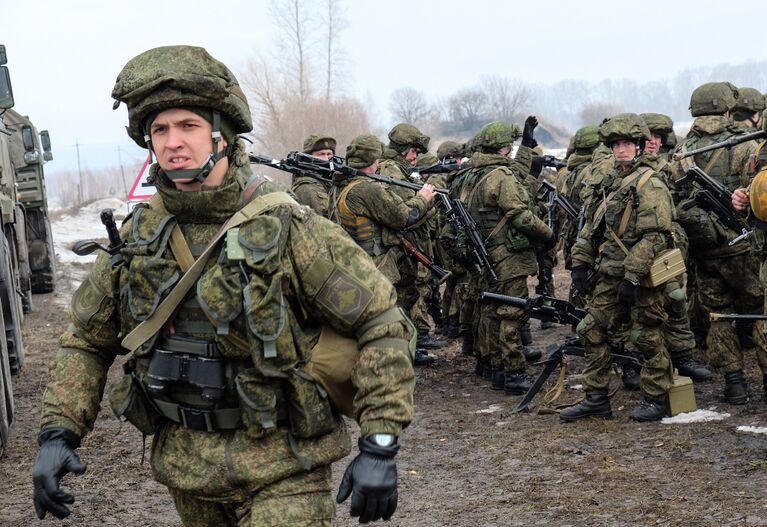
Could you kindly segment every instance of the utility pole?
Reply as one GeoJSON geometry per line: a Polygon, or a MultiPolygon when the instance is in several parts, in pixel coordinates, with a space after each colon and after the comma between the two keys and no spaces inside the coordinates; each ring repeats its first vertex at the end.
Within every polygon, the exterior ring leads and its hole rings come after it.
{"type": "Polygon", "coordinates": [[[78,188],[78,205],[83,203],[83,183],[81,166],[80,159],[79,141],[76,137],[76,147],[78,170],[79,179],[78,188]]]}

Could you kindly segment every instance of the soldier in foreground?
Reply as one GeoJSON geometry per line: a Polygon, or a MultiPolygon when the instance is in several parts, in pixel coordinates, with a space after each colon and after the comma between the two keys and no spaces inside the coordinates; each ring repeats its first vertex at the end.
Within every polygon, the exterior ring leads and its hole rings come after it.
{"type": "Polygon", "coordinates": [[[140,146],[150,148],[157,160],[151,172],[160,197],[135,212],[120,231],[124,244],[114,257],[102,253],[73,298],[70,327],[62,337],[44,396],[38,454],[34,468],[34,504],[38,516],[66,517],[75,498],[58,487],[62,476],[86,470],[75,451],[94,425],[109,369],[118,355],[130,354],[123,380],[111,388],[110,401],[117,415],[131,421],[144,435],[152,435],[151,464],[154,478],[168,488],[184,525],[330,526],[335,511],[331,495],[331,463],[349,454],[351,443],[337,405],[346,406],[360,424],[359,456],[348,466],[336,499],[340,503],[353,494],[351,511],[362,523],[391,517],[397,507],[397,437],[411,419],[414,376],[407,338],[413,329],[396,305],[396,292],[365,253],[337,226],[297,203],[285,193],[271,192],[252,175],[243,141],[235,135],[251,130],[251,114],[244,95],[231,71],[201,48],[173,46],[152,49],[128,61],[117,79],[112,96],[128,106],[130,137],[140,146]],[[320,386],[310,372],[322,352],[331,371],[351,367],[350,381],[357,393],[340,397],[333,382],[320,386]],[[340,361],[344,341],[359,349],[340,361]]]}
{"type": "MultiPolygon", "coordinates": [[[[330,190],[331,184],[322,180],[308,176],[301,176],[294,179],[291,190],[300,204],[307,205],[323,217],[328,217],[328,194],[330,190]]],[[[305,139],[302,151],[320,159],[327,160],[331,159],[335,153],[336,145],[336,140],[329,136],[314,134],[305,139]]]]}
{"type": "Polygon", "coordinates": [[[672,202],[669,190],[656,175],[657,158],[643,154],[645,143],[651,134],[637,114],[619,114],[599,127],[600,140],[612,150],[615,164],[603,184],[606,196],[588,218],[572,250],[573,279],[579,291],[590,293],[586,317],[578,324],[577,332],[585,340],[586,364],[582,378],[586,398],[575,406],[562,410],[559,417],[565,422],[590,417],[612,417],[608,391],[612,362],[608,341],[609,336],[622,333],[623,327],[630,323],[629,340],[645,358],[641,373],[641,389],[645,399],[629,414],[636,421],[652,421],[661,419],[665,414],[665,400],[672,381],[672,370],[661,327],[666,318],[663,302],[663,287],[650,287],[646,282],[653,258],[672,245],[672,202]]]}

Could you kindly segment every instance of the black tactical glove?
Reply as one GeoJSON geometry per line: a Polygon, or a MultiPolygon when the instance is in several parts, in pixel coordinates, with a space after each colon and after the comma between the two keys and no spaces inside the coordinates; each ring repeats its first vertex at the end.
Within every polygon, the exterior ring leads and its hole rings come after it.
{"type": "Polygon", "coordinates": [[[521,145],[526,147],[533,148],[538,144],[534,137],[534,129],[538,126],[538,122],[536,117],[531,115],[526,118],[523,131],[521,145]]]}
{"type": "Polygon", "coordinates": [[[80,460],[74,449],[80,446],[80,438],[73,432],[64,428],[46,428],[39,433],[38,438],[39,449],[33,471],[34,494],[33,499],[36,512],[39,519],[43,519],[48,511],[60,520],[71,514],[69,509],[65,504],[74,504],[74,496],[62,491],[59,486],[60,479],[68,473],[83,474],[87,468],[80,460]]]}
{"type": "Polygon", "coordinates": [[[343,502],[352,494],[351,509],[351,517],[359,517],[359,523],[366,523],[380,519],[389,520],[396,510],[398,498],[397,483],[397,470],[394,457],[399,449],[399,445],[395,443],[385,447],[379,445],[369,437],[359,439],[358,445],[360,452],[356,458],[349,464],[343,476],[336,499],[339,504],[343,502]]]}
{"type": "Polygon", "coordinates": [[[582,294],[586,294],[590,292],[591,286],[588,275],[588,268],[583,266],[573,267],[571,273],[572,283],[574,287],[578,292],[582,294]]]}
{"type": "Polygon", "coordinates": [[[621,282],[618,289],[617,298],[618,303],[626,307],[631,307],[636,303],[639,285],[636,283],[624,278],[621,282]]]}

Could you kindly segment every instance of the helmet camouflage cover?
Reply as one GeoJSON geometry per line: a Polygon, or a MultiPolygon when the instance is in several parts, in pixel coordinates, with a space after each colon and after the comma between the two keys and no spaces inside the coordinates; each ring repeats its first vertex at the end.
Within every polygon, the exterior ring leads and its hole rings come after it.
{"type": "Polygon", "coordinates": [[[728,82],[710,82],[702,85],[695,89],[691,96],[689,108],[693,117],[709,115],[721,115],[735,107],[738,96],[738,89],[732,84],[728,82]]]}
{"type": "Polygon", "coordinates": [[[514,141],[522,136],[522,132],[518,125],[499,121],[495,121],[485,125],[473,139],[473,148],[483,148],[497,150],[509,145],[514,141]]]}
{"type": "Polygon", "coordinates": [[[306,138],[303,144],[303,152],[310,154],[313,152],[321,150],[330,149],[335,153],[337,144],[336,140],[329,136],[318,134],[313,134],[306,138]]]}
{"type": "Polygon", "coordinates": [[[664,137],[673,132],[673,121],[669,116],[657,113],[643,113],[639,115],[652,133],[655,133],[664,137]]]}
{"type": "Polygon", "coordinates": [[[748,87],[738,88],[738,97],[733,110],[747,112],[752,114],[754,113],[763,111],[766,107],[765,102],[765,96],[756,89],[748,87]]]}
{"type": "Polygon", "coordinates": [[[158,112],[171,108],[185,107],[206,108],[218,111],[232,122],[235,133],[244,133],[252,130],[252,120],[247,99],[233,73],[222,63],[211,56],[204,48],[189,46],[165,46],[151,49],[131,59],[119,73],[111,96],[116,99],[115,110],[121,101],[127,105],[129,118],[128,135],[140,146],[146,148],[145,131],[146,119],[158,112]]]}
{"type": "Polygon", "coordinates": [[[573,139],[573,148],[579,150],[592,150],[600,143],[599,134],[599,128],[593,124],[588,126],[585,126],[577,130],[573,139]]]}
{"type": "Polygon", "coordinates": [[[388,135],[391,147],[395,150],[401,153],[410,148],[416,148],[419,153],[426,153],[429,147],[430,137],[424,134],[417,128],[411,124],[401,123],[394,126],[388,135]]]}
{"type": "Polygon", "coordinates": [[[446,158],[459,158],[463,157],[464,147],[463,145],[455,141],[448,140],[442,142],[438,148],[436,154],[439,159],[442,160],[446,158]]]}
{"type": "Polygon", "coordinates": [[[380,141],[375,135],[369,134],[362,134],[351,141],[346,149],[346,163],[353,168],[364,168],[370,166],[377,160],[381,158],[383,151],[383,146],[380,141]]]}
{"type": "Polygon", "coordinates": [[[428,153],[418,154],[416,161],[416,167],[421,168],[432,166],[438,163],[439,161],[438,157],[434,154],[427,152],[428,153]]]}
{"type": "Polygon", "coordinates": [[[651,139],[650,131],[645,123],[638,114],[630,113],[623,113],[615,116],[607,120],[599,127],[599,136],[602,142],[609,146],[613,143],[620,140],[630,140],[651,139]]]}

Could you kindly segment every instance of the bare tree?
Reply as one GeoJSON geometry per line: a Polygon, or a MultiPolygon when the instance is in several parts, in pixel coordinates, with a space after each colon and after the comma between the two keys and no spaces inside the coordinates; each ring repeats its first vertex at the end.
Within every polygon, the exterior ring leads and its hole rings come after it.
{"type": "Polygon", "coordinates": [[[604,102],[586,103],[582,108],[579,114],[581,126],[594,125],[598,125],[605,119],[624,112],[623,107],[617,104],[604,102]]]}
{"type": "Polygon", "coordinates": [[[310,37],[308,33],[308,12],[307,4],[301,0],[272,0],[271,13],[277,24],[281,29],[278,43],[284,54],[292,59],[285,63],[286,68],[284,74],[286,79],[289,80],[299,95],[299,100],[303,102],[308,99],[310,87],[310,60],[308,51],[311,47],[310,37]]]}
{"type": "Polygon", "coordinates": [[[487,96],[488,111],[491,118],[508,122],[511,122],[518,113],[526,109],[530,105],[532,98],[532,92],[521,80],[495,75],[482,77],[481,88],[487,96]]]}
{"type": "Polygon", "coordinates": [[[325,44],[325,99],[330,101],[332,92],[336,90],[335,79],[339,72],[342,66],[343,51],[338,42],[341,33],[347,26],[347,19],[343,16],[344,10],[341,0],[325,0],[325,8],[326,13],[324,21],[324,25],[326,32],[324,40],[325,44]]]}
{"type": "Polygon", "coordinates": [[[422,126],[432,118],[432,110],[424,93],[411,87],[406,87],[397,89],[391,94],[389,108],[394,118],[399,121],[409,123],[418,126],[422,126]]]}
{"type": "Polygon", "coordinates": [[[487,113],[488,97],[485,92],[477,88],[467,88],[458,91],[447,99],[447,109],[449,117],[455,131],[463,131],[475,129],[482,125],[487,118],[487,113]]]}

